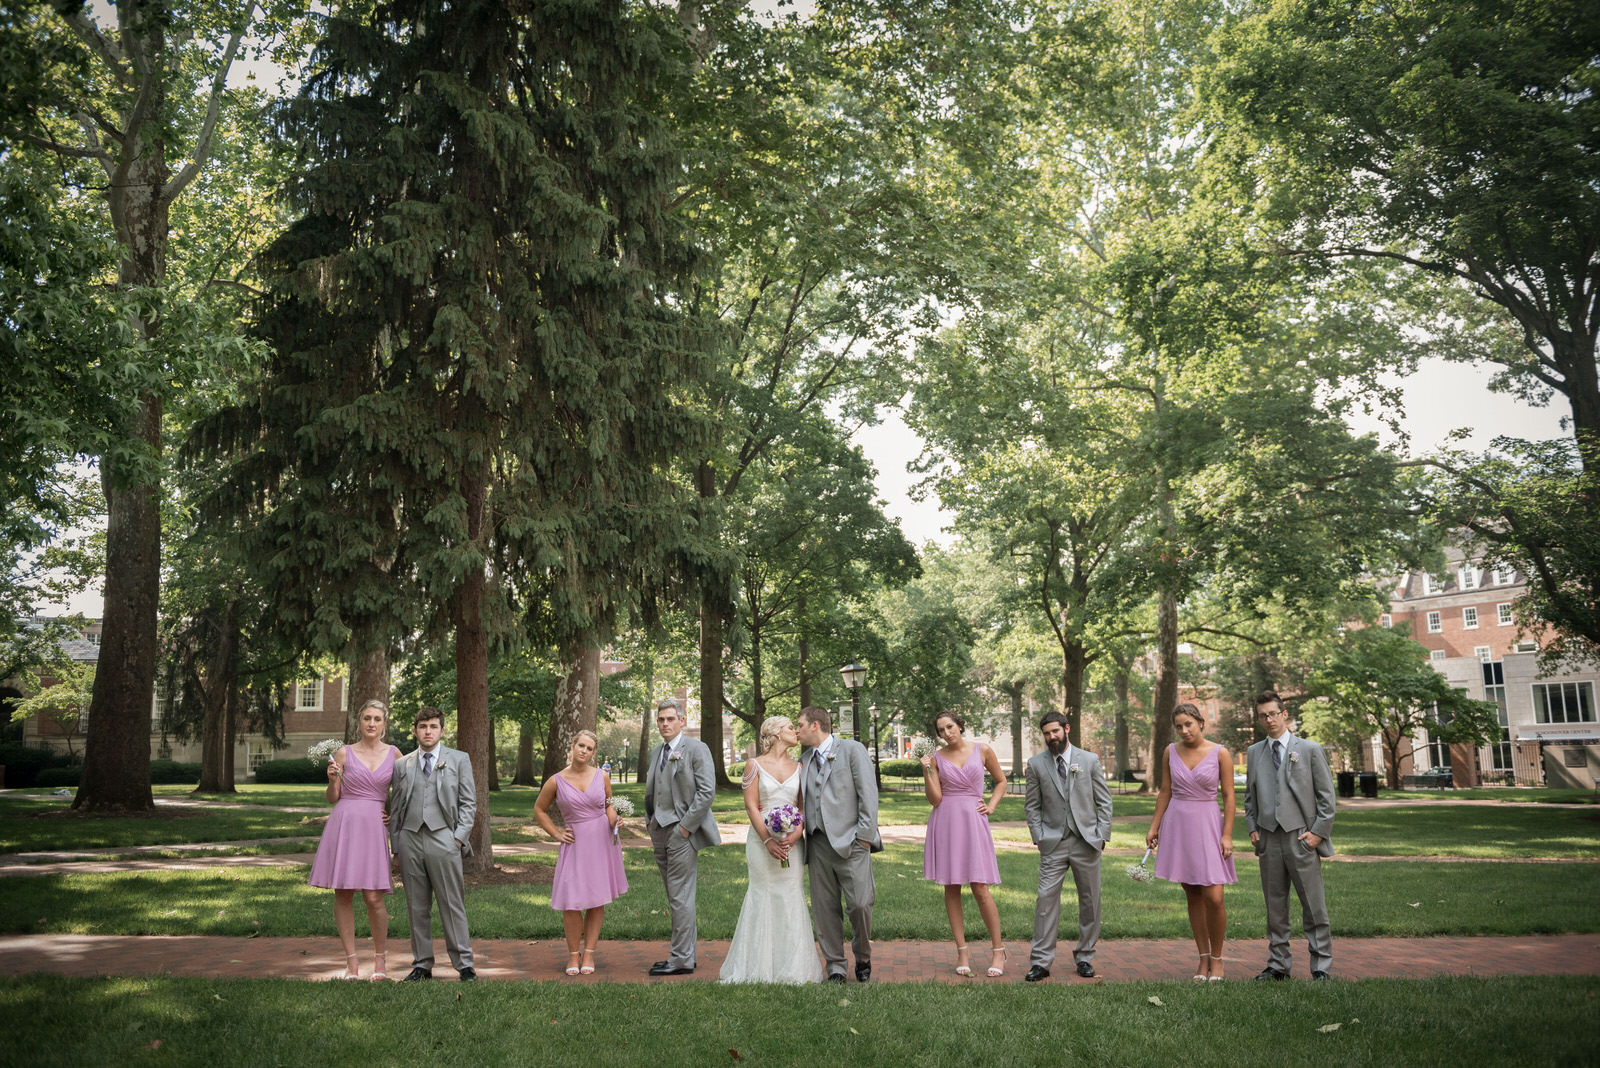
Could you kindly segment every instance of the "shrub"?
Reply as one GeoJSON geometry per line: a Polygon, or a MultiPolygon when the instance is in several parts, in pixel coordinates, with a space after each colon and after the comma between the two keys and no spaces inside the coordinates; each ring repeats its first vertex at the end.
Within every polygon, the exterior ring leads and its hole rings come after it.
{"type": "Polygon", "coordinates": [[[264,761],[255,770],[255,782],[262,783],[327,784],[326,765],[315,763],[304,757],[264,761]]]}
{"type": "Polygon", "coordinates": [[[77,787],[80,783],[82,767],[53,767],[39,770],[33,780],[33,786],[39,788],[77,787]]]}
{"type": "Polygon", "coordinates": [[[880,770],[882,775],[909,778],[922,778],[922,768],[919,760],[907,758],[897,758],[880,761],[880,770]]]}
{"type": "Polygon", "coordinates": [[[738,782],[742,781],[745,767],[745,762],[741,762],[728,765],[727,770],[728,777],[733,781],[738,782]]]}
{"type": "Polygon", "coordinates": [[[65,754],[59,754],[49,748],[34,748],[15,743],[0,744],[0,765],[5,766],[5,787],[26,787],[35,785],[37,776],[43,769],[67,767],[69,761],[65,754]]]}
{"type": "Polygon", "coordinates": [[[151,784],[198,784],[201,776],[201,764],[158,759],[151,761],[151,784]]]}

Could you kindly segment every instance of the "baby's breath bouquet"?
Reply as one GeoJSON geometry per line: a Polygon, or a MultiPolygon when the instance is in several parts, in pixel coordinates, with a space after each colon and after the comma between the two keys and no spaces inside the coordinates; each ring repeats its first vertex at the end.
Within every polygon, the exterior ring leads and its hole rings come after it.
{"type": "Polygon", "coordinates": [[[1151,881],[1153,877],[1147,865],[1152,850],[1147,849],[1145,853],[1138,864],[1130,865],[1126,868],[1126,875],[1135,882],[1144,883],[1151,881]]]}
{"type": "Polygon", "coordinates": [[[309,747],[307,751],[307,758],[314,764],[321,765],[329,761],[334,753],[338,751],[345,743],[340,739],[328,738],[309,747]]]}
{"type": "Polygon", "coordinates": [[[607,804],[615,810],[619,818],[617,825],[613,827],[614,839],[620,836],[620,818],[631,817],[635,810],[632,802],[628,797],[614,796],[607,799],[607,804]]]}

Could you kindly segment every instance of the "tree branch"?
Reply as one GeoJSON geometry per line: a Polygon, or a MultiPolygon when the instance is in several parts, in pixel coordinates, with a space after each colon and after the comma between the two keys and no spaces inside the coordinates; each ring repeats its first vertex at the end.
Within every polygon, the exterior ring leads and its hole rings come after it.
{"type": "Polygon", "coordinates": [[[175,198],[199,173],[208,158],[212,139],[220,113],[220,105],[227,75],[238,49],[244,31],[255,4],[250,4],[241,17],[243,25],[233,31],[212,82],[205,119],[196,141],[191,161],[163,187],[163,196],[169,200],[175,198]]]}

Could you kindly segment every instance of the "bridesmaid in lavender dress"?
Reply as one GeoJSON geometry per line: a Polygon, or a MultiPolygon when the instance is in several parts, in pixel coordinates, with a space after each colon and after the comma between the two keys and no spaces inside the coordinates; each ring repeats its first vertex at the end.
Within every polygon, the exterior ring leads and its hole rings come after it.
{"type": "Polygon", "coordinates": [[[543,829],[561,844],[554,874],[551,901],[552,908],[561,912],[568,953],[567,975],[592,974],[605,906],[628,889],[620,846],[614,831],[620,817],[611,805],[611,785],[609,776],[592,763],[599,739],[593,732],[581,729],[573,742],[568,765],[546,780],[535,803],[535,817],[543,829]],[[549,812],[552,801],[558,804],[565,826],[558,829],[549,812]]]}
{"type": "Polygon", "coordinates": [[[398,750],[382,741],[387,727],[388,709],[380,702],[368,701],[359,712],[360,741],[345,747],[329,760],[326,796],[334,805],[315,854],[309,878],[310,886],[335,889],[335,923],[347,960],[344,980],[360,979],[354,928],[354,893],[359,890],[363,893],[375,952],[373,982],[386,979],[386,942],[388,918],[384,895],[392,891],[387,830],[383,822],[383,812],[398,750]]]}
{"type": "Polygon", "coordinates": [[[944,900],[958,955],[956,975],[971,976],[961,898],[962,885],[969,885],[991,941],[991,963],[986,972],[991,977],[1003,976],[1006,952],[1002,941],[997,907],[989,888],[1000,883],[997,860],[988,820],[1004,796],[1007,779],[993,750],[963,739],[965,721],[954,712],[944,712],[935,719],[935,732],[943,744],[937,753],[923,758],[925,794],[932,807],[925,839],[924,878],[944,886],[944,900]],[[986,769],[995,784],[989,801],[984,801],[983,790],[986,769]]]}
{"type": "Polygon", "coordinates": [[[1232,854],[1232,831],[1235,814],[1235,798],[1231,756],[1226,748],[1203,739],[1204,717],[1196,705],[1186,702],[1178,705],[1172,718],[1181,742],[1168,747],[1168,772],[1163,779],[1147,837],[1147,847],[1157,849],[1155,876],[1184,886],[1189,917],[1200,960],[1193,982],[1222,981],[1224,972],[1222,951],[1227,923],[1222,888],[1237,881],[1232,854]],[[1219,786],[1224,808],[1219,814],[1217,800],[1219,786]]]}

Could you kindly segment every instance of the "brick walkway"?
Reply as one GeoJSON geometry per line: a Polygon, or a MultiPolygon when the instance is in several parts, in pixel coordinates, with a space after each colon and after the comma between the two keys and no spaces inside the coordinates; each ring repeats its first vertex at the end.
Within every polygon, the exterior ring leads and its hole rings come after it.
{"type": "MultiPolygon", "coordinates": [[[[331,980],[342,974],[343,961],[335,938],[237,938],[194,936],[126,936],[42,935],[0,937],[0,975],[243,977],[331,980]]],[[[1334,974],[1340,979],[1419,978],[1442,975],[1600,975],[1600,934],[1516,937],[1336,938],[1334,974]]],[[[715,980],[729,943],[701,940],[699,969],[693,976],[651,979],[644,974],[651,963],[666,956],[665,942],[602,941],[596,975],[568,978],[562,973],[567,959],[563,941],[482,940],[474,943],[478,972],[484,980],[560,980],[570,982],[701,982],[715,980]]],[[[953,975],[954,951],[948,942],[891,941],[874,946],[874,982],[1020,982],[1027,969],[1027,943],[1010,942],[1008,975],[994,981],[982,976],[988,957],[975,943],[971,957],[980,977],[965,979],[953,975]]],[[[1073,975],[1068,954],[1058,959],[1052,982],[1071,983],[1189,979],[1196,959],[1192,942],[1173,940],[1113,940],[1100,943],[1095,960],[1097,980],[1082,980],[1073,975]]],[[[1224,960],[1231,980],[1247,980],[1259,970],[1267,956],[1263,939],[1230,943],[1224,960]]],[[[409,942],[391,938],[390,976],[399,980],[409,969],[409,942]]],[[[453,979],[442,942],[437,944],[439,979],[453,979]]],[[[371,941],[360,941],[362,975],[371,975],[371,941]]],[[[1305,978],[1304,945],[1296,941],[1296,977],[1305,978]]]]}

